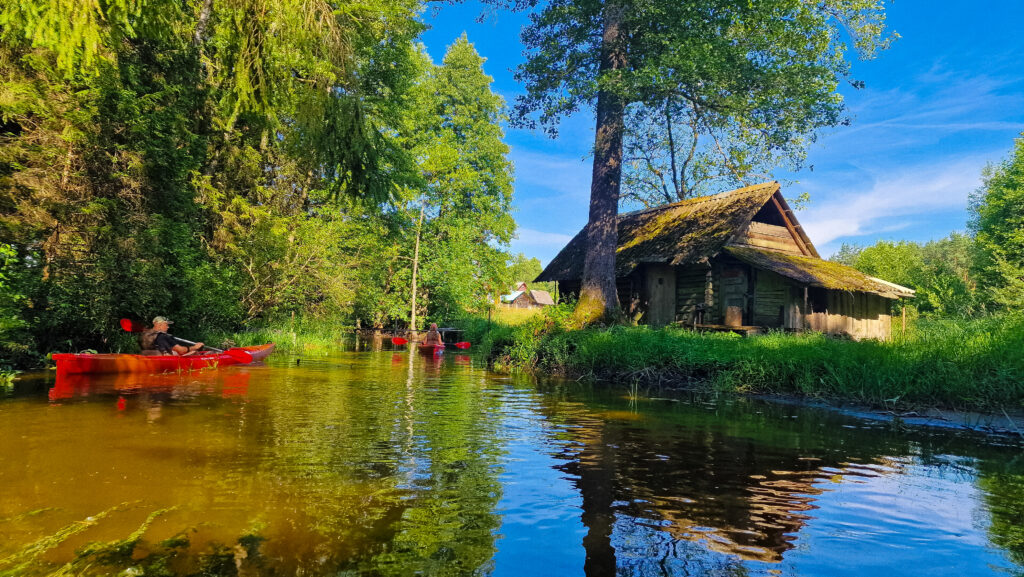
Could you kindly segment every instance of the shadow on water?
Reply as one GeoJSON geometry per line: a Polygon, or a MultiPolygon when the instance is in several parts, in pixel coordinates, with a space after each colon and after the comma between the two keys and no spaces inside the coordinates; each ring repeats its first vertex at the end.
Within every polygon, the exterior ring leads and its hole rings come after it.
{"type": "Polygon", "coordinates": [[[589,575],[860,575],[875,569],[891,575],[1020,575],[1024,566],[1024,469],[1019,446],[962,432],[908,428],[823,411],[733,398],[629,399],[619,391],[551,381],[539,382],[487,373],[470,354],[425,357],[372,340],[351,351],[320,357],[272,357],[268,365],[169,375],[117,375],[61,380],[27,378],[0,400],[0,575],[91,575],[346,575],[582,574],[589,575]]]}

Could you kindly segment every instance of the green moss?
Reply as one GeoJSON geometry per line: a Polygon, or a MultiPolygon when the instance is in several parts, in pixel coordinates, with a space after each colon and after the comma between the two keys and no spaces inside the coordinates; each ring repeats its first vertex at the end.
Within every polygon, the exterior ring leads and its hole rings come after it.
{"type": "MultiPolygon", "coordinates": [[[[645,259],[658,258],[674,259],[678,262],[709,256],[721,249],[731,236],[748,223],[755,214],[779,188],[778,183],[772,182],[744,188],[714,196],[694,198],[652,209],[619,215],[616,273],[621,276],[626,275],[645,259]]],[[[575,280],[581,278],[586,244],[585,234],[582,230],[552,261],[539,278],[543,280],[575,280]]]]}
{"type": "Polygon", "coordinates": [[[851,267],[842,264],[813,257],[790,255],[768,250],[763,250],[745,247],[726,247],[726,252],[743,261],[763,269],[771,271],[806,284],[836,290],[864,292],[895,296],[894,289],[876,282],[863,273],[851,267]]]}

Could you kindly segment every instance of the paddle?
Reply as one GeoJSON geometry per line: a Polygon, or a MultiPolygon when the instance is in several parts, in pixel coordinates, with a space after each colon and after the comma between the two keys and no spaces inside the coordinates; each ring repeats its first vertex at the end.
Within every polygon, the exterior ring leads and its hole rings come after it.
{"type": "MultiPolygon", "coordinates": [[[[204,345],[204,348],[219,354],[225,354],[234,359],[240,363],[247,364],[253,362],[253,358],[250,353],[242,349],[228,349],[227,351],[204,345]]],[[[122,329],[128,332],[141,332],[147,329],[145,325],[127,318],[122,318],[119,322],[122,329]]],[[[179,343],[193,347],[196,343],[171,335],[179,343]]]]}
{"type": "MultiPolygon", "coordinates": [[[[240,363],[247,364],[253,362],[253,357],[249,352],[239,348],[234,348],[226,350],[223,350],[204,345],[203,348],[221,354],[225,354],[234,359],[240,363]]],[[[196,345],[197,343],[171,335],[173,339],[179,343],[190,346],[196,345]]]]}
{"type": "Polygon", "coordinates": [[[470,342],[459,342],[452,345],[459,349],[466,349],[470,348],[471,344],[470,342]]]}
{"type": "Polygon", "coordinates": [[[142,332],[147,328],[144,324],[136,322],[126,318],[122,318],[119,322],[122,329],[128,332],[142,332]]]}
{"type": "Polygon", "coordinates": [[[399,346],[406,345],[409,341],[405,339],[400,337],[394,337],[390,340],[394,346],[399,346]]]}

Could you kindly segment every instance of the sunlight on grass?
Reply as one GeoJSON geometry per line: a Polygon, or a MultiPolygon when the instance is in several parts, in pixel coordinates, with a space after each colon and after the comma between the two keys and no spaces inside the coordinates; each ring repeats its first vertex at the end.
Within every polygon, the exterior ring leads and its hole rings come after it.
{"type": "Polygon", "coordinates": [[[698,333],[682,329],[615,326],[571,331],[560,318],[571,312],[554,306],[515,325],[468,319],[463,323],[468,335],[498,370],[536,372],[574,377],[592,377],[613,382],[632,382],[638,379],[725,391],[798,394],[857,401],[880,405],[923,406],[983,409],[1019,408],[1024,402],[1024,314],[1005,314],[976,319],[916,319],[893,341],[854,341],[813,333],[793,334],[774,332],[745,338],[729,333],[698,333]]]}

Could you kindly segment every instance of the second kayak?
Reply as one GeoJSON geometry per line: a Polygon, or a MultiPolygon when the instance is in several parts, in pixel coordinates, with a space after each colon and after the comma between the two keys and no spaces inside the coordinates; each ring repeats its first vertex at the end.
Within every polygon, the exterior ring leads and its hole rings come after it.
{"type": "Polygon", "coordinates": [[[428,355],[437,355],[442,354],[445,348],[445,344],[419,344],[418,348],[421,354],[428,355]]]}

